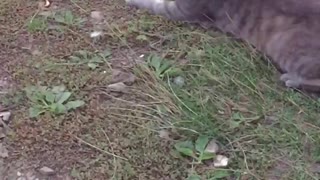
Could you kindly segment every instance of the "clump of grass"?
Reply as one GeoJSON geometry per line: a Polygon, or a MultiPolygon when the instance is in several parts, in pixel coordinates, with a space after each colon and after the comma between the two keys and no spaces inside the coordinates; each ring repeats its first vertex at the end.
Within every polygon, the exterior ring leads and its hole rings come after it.
{"type": "Polygon", "coordinates": [[[28,22],[27,26],[27,30],[32,33],[39,32],[43,32],[47,30],[48,26],[48,22],[46,18],[40,17],[36,17],[32,19],[28,22]]]}
{"type": "Polygon", "coordinates": [[[264,178],[277,160],[282,158],[289,162],[297,162],[288,169],[286,173],[298,179],[305,177],[314,178],[318,177],[305,169],[312,161],[308,161],[319,156],[315,153],[308,153],[309,158],[305,157],[304,148],[305,138],[313,142],[312,149],[318,149],[319,145],[315,142],[320,140],[318,135],[320,123],[318,117],[320,103],[305,97],[297,92],[283,88],[277,81],[274,68],[266,63],[259,55],[251,52],[241,44],[229,41],[213,44],[209,40],[205,40],[196,48],[204,51],[200,55],[196,49],[191,46],[187,57],[191,62],[183,68],[183,76],[186,80],[186,84],[182,88],[167,80],[167,87],[175,96],[182,111],[183,115],[176,118],[175,125],[179,128],[190,130],[183,133],[193,136],[194,132],[218,138],[225,146],[222,150],[232,158],[229,168],[237,178],[249,175],[254,178],[264,178]]]}

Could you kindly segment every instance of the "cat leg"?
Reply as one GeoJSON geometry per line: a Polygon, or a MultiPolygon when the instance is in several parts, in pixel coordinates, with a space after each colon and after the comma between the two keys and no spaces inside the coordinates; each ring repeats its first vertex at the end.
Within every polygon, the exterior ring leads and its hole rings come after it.
{"type": "Polygon", "coordinates": [[[280,78],[281,81],[284,82],[285,86],[289,88],[299,88],[301,83],[304,80],[296,74],[294,73],[285,73],[281,75],[280,78]]]}
{"type": "Polygon", "coordinates": [[[198,2],[194,0],[178,0],[174,1],[162,0],[125,0],[128,5],[134,6],[140,9],[146,9],[150,11],[154,14],[164,16],[168,18],[168,19],[180,21],[197,22],[198,17],[204,15],[199,11],[203,5],[202,6],[203,2],[204,1],[198,0],[200,2],[198,2]]]}
{"type": "Polygon", "coordinates": [[[280,80],[284,82],[286,87],[296,89],[301,89],[309,91],[313,91],[320,92],[320,78],[316,79],[307,79],[303,78],[295,73],[286,73],[281,75],[280,80]]]}

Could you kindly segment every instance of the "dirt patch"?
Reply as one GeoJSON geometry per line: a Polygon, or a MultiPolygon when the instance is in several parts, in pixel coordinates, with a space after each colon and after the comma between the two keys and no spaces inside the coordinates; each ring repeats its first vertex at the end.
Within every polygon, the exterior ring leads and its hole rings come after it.
{"type": "MultiPolygon", "coordinates": [[[[5,18],[1,22],[1,28],[5,35],[1,39],[1,53],[0,86],[2,91],[16,82],[18,88],[5,97],[9,101],[2,104],[2,109],[9,110],[13,114],[5,137],[1,142],[8,151],[9,156],[1,160],[0,164],[1,179],[22,179],[27,177],[31,179],[109,179],[178,179],[186,174],[179,161],[173,161],[166,153],[171,151],[171,144],[159,138],[155,130],[161,119],[155,115],[152,109],[157,105],[149,104],[156,99],[145,98],[148,93],[141,77],[133,77],[132,71],[139,56],[148,50],[143,47],[136,46],[127,50],[130,44],[123,44],[114,29],[110,28],[110,24],[117,25],[114,27],[126,28],[123,23],[128,21],[131,17],[123,3],[108,1],[84,1],[80,3],[60,1],[54,1],[50,10],[57,12],[72,11],[74,18],[81,18],[85,20],[83,26],[69,24],[61,33],[55,29],[40,30],[41,24],[29,25],[32,20],[36,23],[39,11],[37,2],[29,2],[25,4],[17,0],[10,4],[8,0],[6,7],[10,7],[10,11],[5,11],[5,18]],[[24,97],[23,88],[38,83],[49,85],[63,84],[73,91],[77,93],[76,97],[85,99],[87,105],[79,110],[64,115],[56,116],[47,113],[36,119],[29,118],[28,109],[30,105],[24,97]],[[93,71],[82,65],[69,65],[59,66],[54,64],[59,63],[68,64],[68,58],[79,50],[93,52],[108,49],[113,53],[107,64],[99,66],[98,70],[93,71]],[[110,23],[108,33],[112,33],[97,41],[93,42],[89,35],[93,27],[89,20],[89,15],[92,10],[101,10],[106,13],[106,21],[110,23]],[[106,90],[107,85],[115,82],[125,82],[128,87],[129,91],[125,93],[116,93],[106,90]],[[21,97],[17,105],[11,96],[21,97]],[[47,174],[41,171],[45,166],[51,171],[47,174]]],[[[51,25],[49,20],[48,27],[54,27],[58,24],[51,25]]]]}

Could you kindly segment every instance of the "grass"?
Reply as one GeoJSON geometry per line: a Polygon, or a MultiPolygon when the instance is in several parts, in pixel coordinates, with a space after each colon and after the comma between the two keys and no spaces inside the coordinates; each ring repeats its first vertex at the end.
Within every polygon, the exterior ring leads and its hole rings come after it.
{"type": "MultiPolygon", "coordinates": [[[[17,154],[10,154],[7,162],[5,175],[16,174],[18,164],[24,163],[25,167],[34,166],[51,166],[62,176],[70,176],[75,179],[217,179],[266,179],[279,175],[284,179],[319,179],[319,175],[311,169],[320,161],[320,139],[319,102],[284,87],[278,83],[276,70],[263,57],[242,42],[238,42],[214,31],[207,31],[188,25],[170,22],[160,18],[118,7],[126,7],[122,3],[111,1],[107,3],[86,1],[80,2],[70,1],[56,4],[65,9],[46,19],[32,11],[24,13],[21,19],[11,18],[18,9],[25,5],[22,1],[17,0],[4,3],[0,12],[8,18],[3,22],[5,35],[0,41],[6,43],[32,37],[41,43],[35,45],[42,54],[38,55],[20,52],[18,42],[14,46],[17,53],[6,47],[8,61],[2,62],[17,84],[16,90],[7,95],[1,105],[8,107],[12,107],[15,115],[9,124],[12,131],[7,135],[8,149],[17,154]],[[82,100],[86,103],[77,109],[57,114],[49,112],[42,114],[36,119],[29,118],[30,101],[23,92],[24,88],[38,85],[53,87],[64,85],[73,99],[82,100]],[[219,153],[230,158],[229,166],[222,168],[212,168],[212,159],[194,165],[192,159],[180,155],[174,148],[177,143],[196,139],[200,137],[215,138],[221,149],[219,153]],[[93,30],[88,19],[88,12],[98,7],[108,14],[104,37],[93,41],[87,38],[89,32],[93,30]],[[134,72],[136,82],[123,93],[110,92],[108,85],[112,83],[114,71],[119,64],[127,72],[134,72]],[[128,59],[141,60],[142,55],[145,63],[133,64],[128,59]],[[159,138],[160,132],[167,132],[171,139],[159,138]],[[57,24],[65,30],[49,29],[50,25],[57,24]],[[19,31],[12,34],[13,28],[24,27],[19,31]]],[[[37,5],[29,3],[30,8],[37,5]]]]}

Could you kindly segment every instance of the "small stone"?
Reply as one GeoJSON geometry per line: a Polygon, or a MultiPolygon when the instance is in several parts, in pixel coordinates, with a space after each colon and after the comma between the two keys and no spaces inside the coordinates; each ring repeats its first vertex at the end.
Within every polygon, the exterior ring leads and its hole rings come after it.
{"type": "Polygon", "coordinates": [[[181,87],[185,84],[185,79],[183,77],[179,76],[175,77],[173,81],[174,83],[175,84],[181,87]]]}
{"type": "Polygon", "coordinates": [[[11,112],[7,111],[8,112],[0,112],[0,119],[1,117],[3,121],[8,121],[11,115],[11,112]]]}
{"type": "Polygon", "coordinates": [[[90,32],[90,37],[93,38],[94,38],[98,37],[102,35],[102,32],[100,31],[95,31],[91,33],[90,32]]]}
{"type": "Polygon", "coordinates": [[[119,82],[117,83],[111,84],[106,87],[111,91],[116,92],[127,92],[127,87],[123,82],[119,82]]]}
{"type": "Polygon", "coordinates": [[[34,50],[30,53],[34,56],[39,56],[43,53],[41,51],[36,49],[37,50],[34,50]]]}
{"type": "Polygon", "coordinates": [[[225,156],[221,155],[217,155],[213,163],[214,167],[226,167],[228,165],[228,161],[229,159],[225,156]]]}
{"type": "Polygon", "coordinates": [[[208,144],[205,150],[205,152],[213,153],[217,153],[219,151],[219,147],[215,140],[211,140],[208,144]]]}
{"type": "Polygon", "coordinates": [[[165,139],[170,139],[169,134],[170,133],[166,130],[163,130],[159,131],[159,137],[165,139]]]}
{"type": "Polygon", "coordinates": [[[44,175],[51,175],[55,174],[55,171],[52,169],[48,167],[45,166],[40,169],[39,170],[40,173],[44,175]]]}
{"type": "Polygon", "coordinates": [[[102,21],[103,20],[103,16],[102,12],[98,11],[92,11],[91,14],[91,18],[98,21],[102,21]]]}

